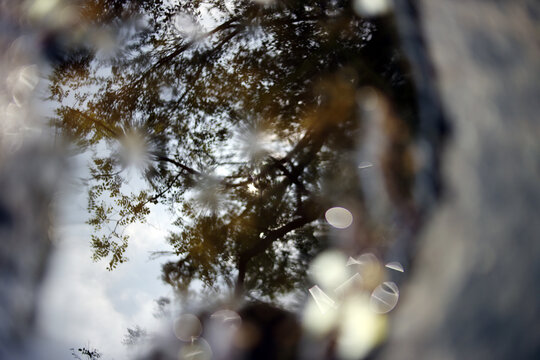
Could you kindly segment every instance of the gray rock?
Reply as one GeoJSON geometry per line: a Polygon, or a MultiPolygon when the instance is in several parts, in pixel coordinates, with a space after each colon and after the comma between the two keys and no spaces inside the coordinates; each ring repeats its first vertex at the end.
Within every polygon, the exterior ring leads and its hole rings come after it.
{"type": "Polygon", "coordinates": [[[34,330],[34,322],[40,284],[42,280],[51,248],[49,236],[51,210],[50,205],[62,167],[57,155],[41,146],[35,145],[16,152],[0,163],[0,338],[0,359],[30,358],[28,352],[34,330]]]}
{"type": "MultiPolygon", "coordinates": [[[[453,135],[443,158],[442,176],[446,186],[446,194],[427,225],[420,241],[415,271],[407,286],[402,288],[402,300],[397,310],[388,344],[378,358],[390,359],[540,359],[540,220],[540,121],[540,88],[539,3],[535,1],[460,1],[426,0],[417,2],[423,32],[437,76],[433,80],[441,96],[442,104],[453,129],[453,135]]],[[[405,3],[397,0],[398,8],[405,3]]],[[[407,16],[397,11],[398,16],[407,16]]]]}

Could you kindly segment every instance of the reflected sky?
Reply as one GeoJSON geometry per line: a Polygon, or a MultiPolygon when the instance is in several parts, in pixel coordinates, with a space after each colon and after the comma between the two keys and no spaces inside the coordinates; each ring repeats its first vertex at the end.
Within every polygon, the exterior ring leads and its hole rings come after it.
{"type": "Polygon", "coordinates": [[[108,356],[120,359],[131,358],[130,351],[122,342],[127,330],[137,325],[150,332],[161,331],[163,325],[154,316],[157,307],[156,299],[161,296],[174,297],[171,289],[160,281],[161,269],[159,262],[149,260],[150,252],[167,249],[164,239],[169,225],[162,217],[166,212],[156,209],[146,225],[133,225],[127,232],[137,240],[127,254],[130,261],[123,267],[114,272],[106,271],[104,262],[94,263],[89,255],[91,251],[88,241],[91,232],[84,223],[86,213],[83,196],[70,193],[59,199],[61,205],[60,218],[63,223],[55,228],[55,252],[41,291],[41,300],[38,324],[44,341],[48,342],[51,351],[59,358],[71,358],[66,350],[74,346],[94,346],[108,356]]]}
{"type": "MultiPolygon", "coordinates": [[[[395,306],[381,261],[392,244],[396,214],[414,209],[412,186],[416,174],[411,152],[416,120],[414,96],[405,60],[400,54],[386,1],[320,2],[245,1],[237,2],[156,2],[144,7],[139,2],[89,1],[74,5],[64,1],[31,0],[12,8],[20,18],[17,31],[34,36],[16,34],[5,41],[12,49],[23,37],[31,49],[5,61],[6,87],[2,93],[2,147],[16,134],[17,118],[38,118],[49,146],[60,151],[68,167],[66,179],[58,183],[50,235],[55,247],[39,300],[39,325],[44,341],[50,340],[56,348],[96,347],[108,357],[127,358],[133,350],[121,342],[128,329],[142,329],[151,338],[160,331],[185,343],[173,352],[180,358],[210,358],[214,339],[205,337],[210,309],[226,321],[237,322],[242,332],[260,324],[235,320],[248,304],[264,304],[280,319],[279,310],[300,314],[314,305],[327,319],[320,324],[309,309],[305,320],[322,336],[331,337],[330,330],[343,329],[337,350],[343,358],[363,356],[381,340],[385,320],[366,312],[364,296],[373,292],[378,313],[387,313],[395,306]],[[356,334],[365,340],[361,348],[353,347],[351,324],[341,317],[371,322],[373,332],[356,334]],[[165,319],[156,316],[156,300],[164,295],[175,305],[165,319]],[[33,112],[32,98],[38,98],[45,109],[43,116],[33,112]],[[34,91],[39,84],[49,87],[38,94],[34,91]],[[384,196],[371,192],[373,182],[384,196]],[[357,310],[352,299],[363,298],[357,310]]],[[[253,335],[240,351],[257,353],[261,341],[253,335]]],[[[293,346],[280,338],[275,348],[293,346]]],[[[247,315],[263,323],[255,311],[247,315]]],[[[393,262],[386,267],[403,272],[393,262]]]]}

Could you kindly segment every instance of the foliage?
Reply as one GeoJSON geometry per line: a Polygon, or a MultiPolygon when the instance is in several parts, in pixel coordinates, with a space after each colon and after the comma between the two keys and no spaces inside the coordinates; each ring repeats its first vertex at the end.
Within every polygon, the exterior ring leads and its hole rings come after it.
{"type": "MultiPolygon", "coordinates": [[[[92,237],[95,261],[107,257],[111,270],[124,261],[128,239],[122,232],[129,224],[144,220],[153,204],[166,204],[177,217],[178,231],[167,238],[180,260],[163,265],[163,279],[179,290],[187,291],[193,279],[200,279],[206,287],[218,290],[226,283],[240,294],[246,289],[261,296],[273,297],[304,285],[307,262],[327,244],[327,229],[319,220],[324,209],[333,204],[362,198],[361,184],[356,169],[355,149],[362,132],[362,114],[357,103],[363,87],[378,87],[395,103],[398,112],[412,130],[416,125],[411,86],[402,57],[396,47],[390,19],[362,19],[352,11],[349,1],[279,1],[265,7],[253,1],[181,1],[174,3],[155,1],[117,3],[99,0],[87,2],[97,24],[117,25],[120,40],[116,53],[111,57],[87,56],[56,68],[51,78],[51,98],[60,103],[53,123],[81,146],[93,150],[88,208],[95,233],[92,237]],[[128,180],[134,167],[144,176],[145,184],[128,180]]],[[[409,194],[410,184],[400,190],[405,198],[409,194]]]]}
{"type": "Polygon", "coordinates": [[[171,308],[170,310],[171,300],[167,297],[163,297],[163,296],[155,300],[156,304],[156,309],[153,315],[156,319],[164,318],[168,318],[171,314],[171,308]]]}
{"type": "Polygon", "coordinates": [[[124,337],[121,343],[127,346],[133,346],[141,344],[148,340],[148,334],[146,330],[137,325],[133,328],[129,328],[127,329],[127,333],[124,337]]]}
{"type": "Polygon", "coordinates": [[[88,360],[96,360],[101,358],[102,354],[96,349],[92,349],[84,347],[80,348],[78,348],[76,352],[74,348],[70,348],[71,352],[71,356],[72,355],[74,359],[81,360],[85,359],[88,360]]]}

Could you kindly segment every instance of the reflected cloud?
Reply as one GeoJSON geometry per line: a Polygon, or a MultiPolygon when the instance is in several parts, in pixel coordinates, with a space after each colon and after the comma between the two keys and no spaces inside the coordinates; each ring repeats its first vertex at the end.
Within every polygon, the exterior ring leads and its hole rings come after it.
{"type": "Polygon", "coordinates": [[[248,184],[247,187],[248,192],[249,192],[253,194],[257,194],[258,192],[258,190],[256,186],[252,183],[248,184]]]}
{"type": "Polygon", "coordinates": [[[199,38],[203,35],[203,29],[192,16],[184,13],[180,13],[175,16],[173,20],[174,26],[180,35],[185,38],[189,40],[195,40],[199,38]]]}

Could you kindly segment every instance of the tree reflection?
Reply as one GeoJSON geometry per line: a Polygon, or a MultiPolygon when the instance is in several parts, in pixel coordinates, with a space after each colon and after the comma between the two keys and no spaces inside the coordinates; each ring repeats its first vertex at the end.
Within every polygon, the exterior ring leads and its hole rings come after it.
{"type": "Polygon", "coordinates": [[[308,262],[328,243],[328,229],[320,219],[328,207],[354,199],[355,206],[362,211],[362,191],[355,151],[362,132],[362,115],[357,101],[365,86],[376,87],[392,101],[401,121],[388,127],[392,145],[388,158],[395,184],[390,192],[396,201],[406,202],[410,195],[412,174],[405,165],[411,130],[415,129],[414,93],[393,34],[393,25],[388,18],[365,20],[355,14],[349,1],[277,1],[267,6],[251,1],[182,1],[175,5],[157,0],[139,2],[89,1],[82,7],[100,25],[114,30],[119,46],[111,56],[99,51],[84,51],[55,67],[51,84],[52,99],[60,102],[54,124],[81,146],[93,149],[88,207],[95,230],[92,241],[95,259],[108,258],[110,270],[124,261],[128,240],[121,230],[133,222],[142,221],[149,213],[151,204],[166,204],[177,216],[178,231],[167,239],[180,259],[163,265],[163,279],[179,290],[186,291],[194,279],[200,279],[207,288],[218,290],[229,285],[239,296],[245,292],[271,298],[304,285],[308,262]],[[134,167],[144,177],[144,186],[129,177],[134,167]]]}

